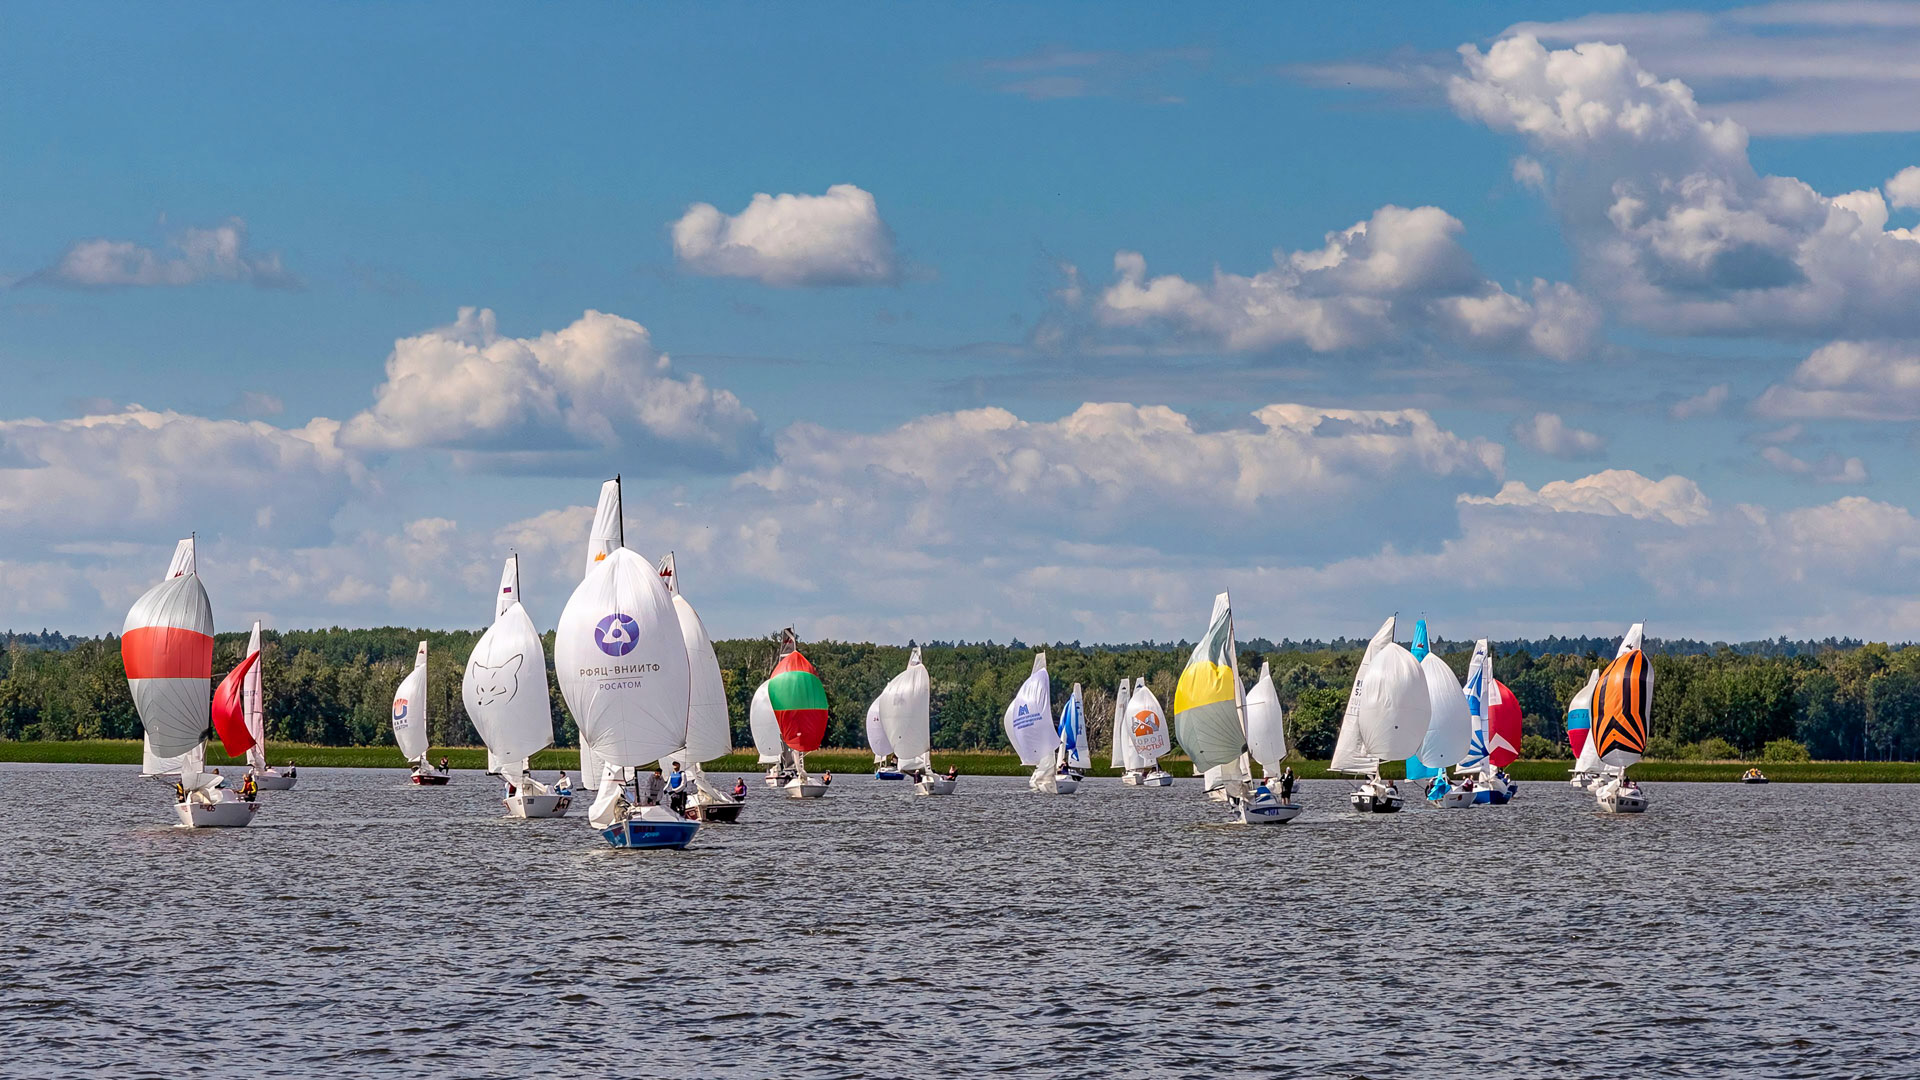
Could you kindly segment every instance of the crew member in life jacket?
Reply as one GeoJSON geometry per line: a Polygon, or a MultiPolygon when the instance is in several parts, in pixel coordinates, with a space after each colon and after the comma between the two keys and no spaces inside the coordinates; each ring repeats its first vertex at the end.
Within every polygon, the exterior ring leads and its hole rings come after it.
{"type": "Polygon", "coordinates": [[[747,789],[744,779],[737,779],[732,792],[732,796],[737,800],[742,800],[746,797],[747,789]]]}
{"type": "Polygon", "coordinates": [[[244,801],[249,802],[255,801],[258,790],[257,782],[253,773],[249,771],[244,778],[241,787],[241,796],[244,801]]]}
{"type": "Polygon", "coordinates": [[[177,778],[174,785],[176,793],[176,803],[184,803],[187,801],[187,794],[182,783],[177,778]]]}

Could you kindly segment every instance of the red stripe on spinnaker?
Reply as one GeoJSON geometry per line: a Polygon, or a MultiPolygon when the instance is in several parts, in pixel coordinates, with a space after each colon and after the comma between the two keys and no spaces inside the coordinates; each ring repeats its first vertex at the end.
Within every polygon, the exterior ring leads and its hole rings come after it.
{"type": "Polygon", "coordinates": [[[776,710],[775,715],[784,742],[791,748],[803,753],[818,749],[824,739],[829,721],[829,712],[825,709],[796,709],[792,710],[776,710]]]}
{"type": "Polygon", "coordinates": [[[141,627],[126,632],[121,639],[123,661],[128,679],[211,678],[214,641],[211,636],[180,627],[141,627]]]}
{"type": "Polygon", "coordinates": [[[254,740],[245,722],[243,698],[244,684],[248,672],[260,658],[260,653],[256,652],[251,654],[224,679],[216,690],[212,702],[212,722],[226,752],[231,757],[241,756],[254,745],[254,740]]]}

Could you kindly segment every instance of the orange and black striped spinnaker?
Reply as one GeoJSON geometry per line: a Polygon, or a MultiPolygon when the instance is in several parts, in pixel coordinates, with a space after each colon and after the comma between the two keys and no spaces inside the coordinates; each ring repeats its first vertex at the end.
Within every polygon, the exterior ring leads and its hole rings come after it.
{"type": "Polygon", "coordinates": [[[1652,665],[1643,651],[1635,650],[1616,659],[1604,669],[1597,684],[1592,703],[1592,739],[1597,743],[1597,755],[1603,758],[1609,751],[1619,750],[1638,755],[1645,753],[1648,737],[1648,718],[1652,689],[1652,665]]]}

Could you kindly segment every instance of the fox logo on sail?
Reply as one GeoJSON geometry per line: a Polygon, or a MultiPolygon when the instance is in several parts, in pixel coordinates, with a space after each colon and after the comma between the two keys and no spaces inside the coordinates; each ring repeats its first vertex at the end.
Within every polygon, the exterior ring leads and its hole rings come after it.
{"type": "Polygon", "coordinates": [[[625,656],[637,646],[639,629],[634,619],[623,613],[616,612],[603,618],[596,626],[594,634],[596,644],[600,650],[610,656],[625,656]]]}

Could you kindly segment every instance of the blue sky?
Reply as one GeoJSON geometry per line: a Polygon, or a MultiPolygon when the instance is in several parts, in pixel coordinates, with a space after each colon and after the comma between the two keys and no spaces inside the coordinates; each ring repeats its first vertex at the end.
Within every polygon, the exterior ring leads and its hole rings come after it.
{"type": "Polygon", "coordinates": [[[817,636],[1131,639],[1192,635],[1219,587],[1235,588],[1246,632],[1298,636],[1363,632],[1388,610],[1426,611],[1447,636],[1600,629],[1647,617],[1673,633],[1910,635],[1914,424],[1920,417],[1920,239],[1920,87],[1898,60],[1920,46],[1920,6],[1852,2],[1685,9],[1571,6],[1048,5],[189,7],[74,5],[16,10],[0,49],[0,302],[0,625],[110,630],[182,530],[199,530],[219,622],[475,624],[505,549],[522,550],[536,619],[552,621],[574,579],[582,509],[605,473],[629,477],[629,524],[647,555],[676,547],[692,598],[717,634],[755,634],[796,619],[817,636]]]}

